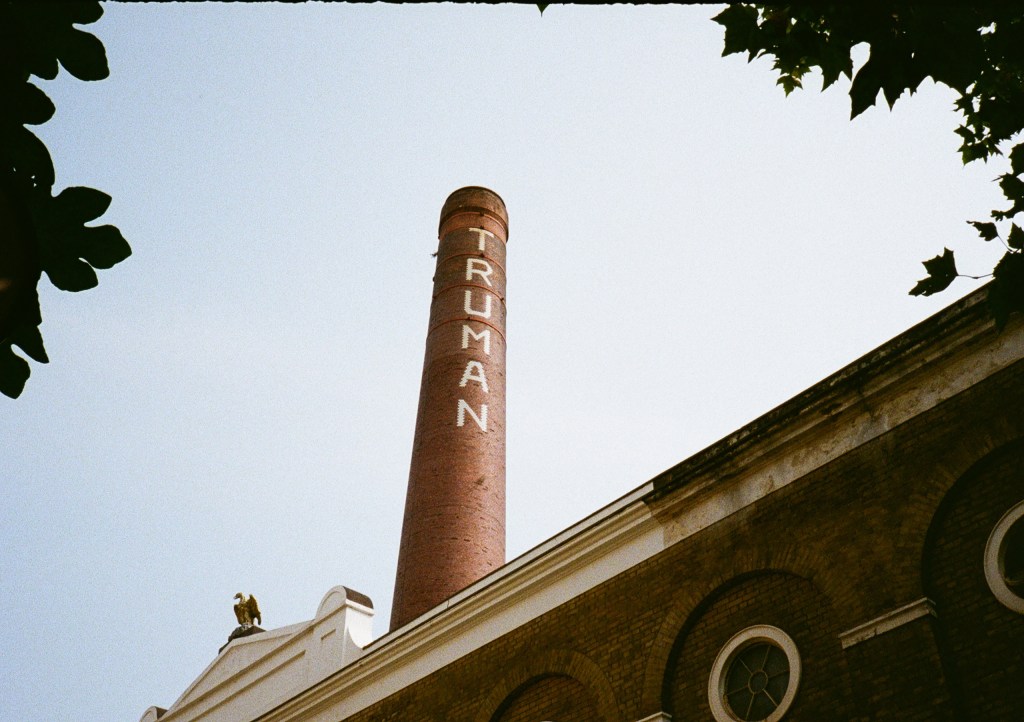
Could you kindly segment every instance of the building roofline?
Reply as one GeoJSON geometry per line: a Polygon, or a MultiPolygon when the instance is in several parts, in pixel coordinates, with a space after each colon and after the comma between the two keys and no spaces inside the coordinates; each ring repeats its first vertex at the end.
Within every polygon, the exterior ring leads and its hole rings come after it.
{"type": "Polygon", "coordinates": [[[851,388],[858,390],[858,396],[865,396],[872,380],[877,382],[888,370],[909,364],[913,366],[933,363],[939,358],[952,355],[984,333],[997,333],[987,307],[988,289],[987,284],[899,334],[812,386],[702,450],[655,476],[651,481],[654,488],[650,501],[655,501],[686,485],[712,467],[716,468],[756,446],[766,443],[766,437],[775,435],[799,417],[814,414],[823,419],[840,411],[849,405],[850,399],[844,400],[851,388]]]}
{"type": "Polygon", "coordinates": [[[654,555],[670,545],[799,478],[805,474],[1021,360],[1024,349],[1024,320],[1014,318],[993,344],[979,345],[981,336],[997,337],[986,307],[987,287],[983,287],[936,313],[731,434],[658,475],[500,567],[445,602],[365,646],[363,656],[311,688],[298,693],[259,718],[268,721],[299,719],[313,710],[346,716],[361,710],[550,609],[654,555]],[[831,444],[812,457],[790,465],[768,486],[761,485],[754,496],[736,495],[730,504],[715,504],[715,513],[694,512],[699,522],[669,532],[661,521],[700,507],[708,498],[697,491],[730,490],[730,482],[744,483],[806,441],[809,433],[853,436],[847,444],[831,444]],[[925,367],[936,371],[933,385],[911,385],[925,367]],[[835,426],[839,414],[859,433],[835,426]]]}

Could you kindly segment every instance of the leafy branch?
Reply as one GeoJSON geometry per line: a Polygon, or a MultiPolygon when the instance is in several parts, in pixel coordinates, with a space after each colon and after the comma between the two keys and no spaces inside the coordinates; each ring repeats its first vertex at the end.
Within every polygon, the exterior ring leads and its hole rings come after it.
{"type": "Polygon", "coordinates": [[[110,196],[86,186],[66,188],[55,197],[52,193],[55,175],[48,149],[26,126],[43,124],[55,114],[55,105],[30,78],[55,79],[60,66],[82,81],[100,80],[110,75],[102,41],[74,25],[94,23],[103,13],[99,1],[21,3],[8,1],[0,3],[0,143],[0,278],[0,394],[18,398],[31,372],[28,362],[14,351],[14,347],[41,364],[49,362],[39,328],[42,320],[36,286],[43,272],[58,289],[78,292],[98,285],[95,268],[106,269],[128,257],[132,251],[116,226],[85,226],[105,213],[111,201],[110,196]]]}
{"type": "MultiPolygon", "coordinates": [[[[813,68],[821,69],[824,91],[843,75],[850,79],[851,120],[875,103],[880,92],[891,109],[906,90],[912,94],[928,76],[960,93],[955,103],[964,120],[955,132],[963,139],[959,151],[964,164],[1006,154],[1011,169],[999,177],[999,185],[1010,206],[990,211],[991,221],[969,221],[985,242],[1000,238],[1000,224],[1005,230],[1005,253],[991,273],[971,278],[993,277],[987,300],[998,327],[1003,328],[1012,312],[1024,312],[1024,231],[1012,220],[1024,210],[1024,147],[1019,135],[1024,128],[1024,9],[1013,3],[934,4],[923,2],[892,3],[827,3],[799,5],[735,4],[713,18],[726,29],[723,54],[748,53],[748,62],[762,56],[772,56],[778,80],[787,95],[802,85],[802,79],[813,68]],[[870,46],[869,58],[854,74],[851,49],[862,42],[870,46]]],[[[923,263],[929,275],[910,290],[911,295],[929,295],[945,290],[958,275],[953,252],[946,248],[942,254],[923,263]]]]}

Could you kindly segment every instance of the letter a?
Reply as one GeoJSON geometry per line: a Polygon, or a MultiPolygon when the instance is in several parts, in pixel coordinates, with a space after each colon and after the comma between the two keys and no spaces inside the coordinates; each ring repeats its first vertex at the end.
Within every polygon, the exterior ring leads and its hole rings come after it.
{"type": "Polygon", "coordinates": [[[485,393],[489,393],[489,390],[485,374],[484,368],[481,362],[472,360],[468,362],[460,381],[459,386],[463,388],[467,385],[468,381],[475,381],[480,383],[485,393]]]}

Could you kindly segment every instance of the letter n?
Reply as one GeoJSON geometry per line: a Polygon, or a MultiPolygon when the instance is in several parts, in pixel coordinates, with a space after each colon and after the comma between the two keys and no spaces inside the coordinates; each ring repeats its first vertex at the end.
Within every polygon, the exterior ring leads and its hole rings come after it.
{"type": "Polygon", "coordinates": [[[479,416],[472,409],[465,400],[459,398],[457,413],[457,426],[462,428],[465,424],[465,415],[468,413],[476,423],[481,430],[487,432],[487,404],[481,404],[481,412],[479,416]]]}

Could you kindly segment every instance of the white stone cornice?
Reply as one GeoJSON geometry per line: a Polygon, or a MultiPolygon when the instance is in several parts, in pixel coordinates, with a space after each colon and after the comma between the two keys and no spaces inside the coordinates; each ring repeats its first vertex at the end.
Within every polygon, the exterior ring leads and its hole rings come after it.
{"type": "Polygon", "coordinates": [[[915,620],[927,616],[937,616],[933,602],[927,598],[921,598],[839,634],[839,638],[844,649],[855,645],[897,628],[915,620]]]}

